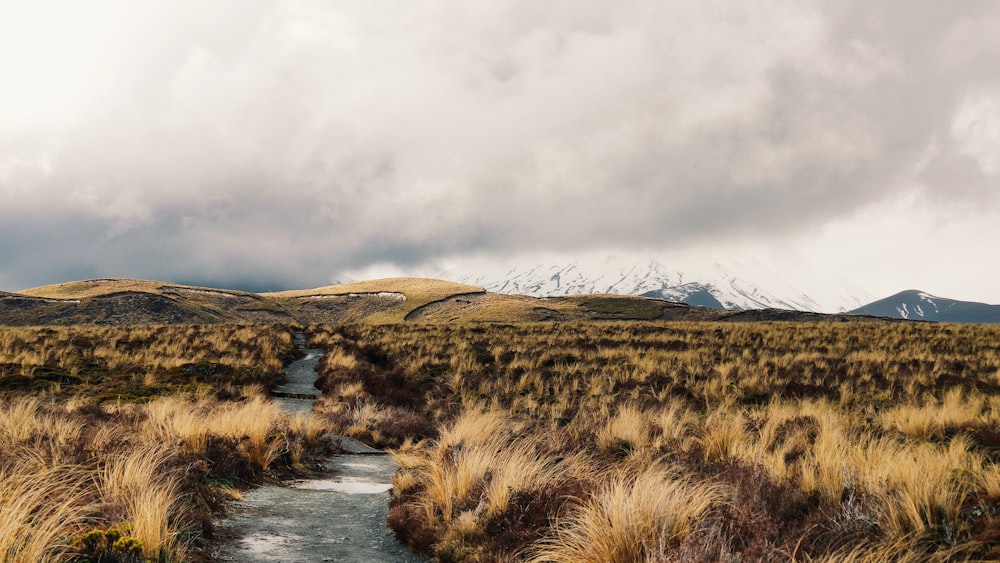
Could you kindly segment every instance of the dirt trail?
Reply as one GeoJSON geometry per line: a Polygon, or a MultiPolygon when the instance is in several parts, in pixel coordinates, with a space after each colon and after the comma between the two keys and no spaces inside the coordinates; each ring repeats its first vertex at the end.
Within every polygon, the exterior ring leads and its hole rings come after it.
{"type": "Polygon", "coordinates": [[[399,543],[385,524],[391,477],[396,468],[389,457],[368,455],[337,456],[327,464],[333,475],[327,479],[298,482],[285,487],[270,486],[254,490],[246,494],[240,506],[224,524],[238,531],[239,539],[219,556],[220,561],[257,563],[277,561],[286,562],[417,562],[425,560],[410,553],[399,543]]]}
{"type": "MultiPolygon", "coordinates": [[[[426,560],[408,552],[385,525],[392,477],[397,467],[387,455],[337,455],[325,464],[329,474],[328,478],[287,483],[283,486],[267,486],[247,492],[229,516],[219,524],[236,538],[217,555],[220,561],[256,563],[261,562],[418,562],[426,560]]],[[[277,390],[286,397],[275,399],[287,412],[309,412],[312,407],[312,400],[293,396],[320,395],[311,385],[316,376],[313,370],[322,355],[322,350],[305,350],[302,335],[297,335],[296,342],[306,355],[286,369],[289,382],[277,390]]]]}

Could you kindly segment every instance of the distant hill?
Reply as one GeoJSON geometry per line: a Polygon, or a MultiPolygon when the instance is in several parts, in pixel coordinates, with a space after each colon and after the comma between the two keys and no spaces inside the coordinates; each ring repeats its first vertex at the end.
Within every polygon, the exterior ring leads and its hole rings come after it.
{"type": "Polygon", "coordinates": [[[154,281],[110,278],[50,285],[0,297],[0,323],[11,325],[46,324],[146,324],[213,323],[236,321],[253,322],[276,322],[292,320],[286,313],[269,301],[256,294],[231,290],[197,287],[154,281]]]}
{"type": "Polygon", "coordinates": [[[17,294],[0,293],[0,324],[14,325],[83,324],[147,324],[257,322],[341,323],[346,322],[402,322],[409,313],[425,304],[458,294],[484,292],[481,288],[448,282],[407,278],[352,283],[313,289],[259,294],[225,289],[191,286],[148,280],[107,278],[57,284],[27,290],[17,294]]]}
{"type": "Polygon", "coordinates": [[[274,300],[297,319],[310,322],[348,322],[364,320],[368,322],[403,322],[417,309],[456,295],[483,294],[485,290],[478,287],[451,282],[420,278],[393,278],[347,283],[313,289],[266,293],[260,296],[274,300]]]}
{"type": "Polygon", "coordinates": [[[156,281],[109,278],[56,284],[15,293],[0,292],[0,325],[151,324],[250,322],[279,323],[322,323],[475,322],[527,322],[594,320],[688,320],[736,322],[762,320],[844,320],[851,317],[766,308],[747,311],[736,311],[713,308],[714,303],[706,299],[706,306],[698,306],[649,297],[622,295],[575,295],[555,297],[538,297],[490,293],[480,287],[432,279],[400,278],[366,281],[310,289],[257,294],[233,290],[182,285],[156,281]]]}
{"type": "Polygon", "coordinates": [[[970,302],[934,296],[918,290],[907,290],[869,304],[854,310],[850,314],[871,315],[898,319],[919,320],[960,323],[1000,323],[1000,305],[993,305],[975,302],[970,302]]]}

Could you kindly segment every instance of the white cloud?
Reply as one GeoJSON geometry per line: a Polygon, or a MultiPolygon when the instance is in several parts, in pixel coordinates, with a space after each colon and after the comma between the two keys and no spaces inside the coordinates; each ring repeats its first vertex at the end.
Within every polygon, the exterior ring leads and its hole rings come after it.
{"type": "MultiPolygon", "coordinates": [[[[85,4],[45,1],[40,8],[0,7],[0,61],[10,88],[0,94],[0,226],[1,237],[17,226],[27,248],[0,255],[0,267],[16,285],[27,256],[61,258],[61,236],[92,249],[76,253],[80,271],[113,269],[145,276],[225,276],[227,271],[300,285],[327,282],[339,272],[386,264],[398,270],[425,270],[454,256],[589,252],[599,249],[737,248],[744,244],[807,251],[817,231],[827,232],[817,243],[833,254],[864,236],[890,240],[911,227],[900,207],[883,204],[914,188],[935,207],[924,221],[960,213],[974,226],[996,215],[998,70],[1000,9],[989,3],[888,2],[723,2],[679,3],[642,0],[614,5],[596,0],[480,2],[226,2],[180,6],[172,2],[133,3],[108,1],[85,4]]],[[[893,277],[873,256],[897,248],[887,243],[857,267],[844,257],[845,276],[859,284],[893,277]]],[[[954,246],[996,243],[995,234],[941,228],[935,237],[954,246]]],[[[75,270],[35,268],[32,281],[75,270]]]]}
{"type": "Polygon", "coordinates": [[[976,160],[983,171],[993,176],[1000,176],[1000,88],[991,91],[970,92],[959,107],[952,123],[951,133],[959,151],[972,157],[976,160]]]}
{"type": "Polygon", "coordinates": [[[886,296],[905,289],[920,289],[935,294],[958,299],[1000,302],[1000,296],[995,283],[997,271],[991,256],[997,242],[996,225],[1000,223],[1000,208],[967,206],[957,207],[942,206],[919,189],[913,189],[861,208],[852,214],[829,222],[812,235],[793,241],[793,250],[808,263],[849,275],[852,280],[864,280],[865,287],[876,295],[886,296]]]}

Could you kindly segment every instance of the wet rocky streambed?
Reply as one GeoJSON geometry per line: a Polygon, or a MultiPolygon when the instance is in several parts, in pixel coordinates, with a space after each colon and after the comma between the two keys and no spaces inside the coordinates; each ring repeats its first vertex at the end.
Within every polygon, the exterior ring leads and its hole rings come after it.
{"type": "MultiPolygon", "coordinates": [[[[222,549],[219,557],[220,561],[257,562],[418,562],[424,559],[407,551],[385,525],[392,478],[396,468],[390,457],[352,440],[343,439],[342,449],[356,453],[334,456],[324,464],[328,472],[325,478],[292,482],[279,486],[266,486],[247,492],[220,525],[235,539],[222,549]]],[[[323,354],[323,350],[305,349],[303,335],[296,335],[296,343],[306,356],[286,368],[287,383],[276,390],[274,400],[290,413],[311,411],[313,398],[320,395],[313,385],[316,375],[314,369],[323,354]]]]}

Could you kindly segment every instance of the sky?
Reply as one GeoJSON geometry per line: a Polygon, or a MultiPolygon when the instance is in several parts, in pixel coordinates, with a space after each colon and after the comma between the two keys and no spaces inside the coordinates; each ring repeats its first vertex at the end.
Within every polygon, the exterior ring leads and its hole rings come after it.
{"type": "Polygon", "coordinates": [[[958,299],[1000,303],[1000,3],[989,0],[844,0],[835,2],[800,0],[548,0],[156,1],[0,1],[0,289],[10,291],[77,279],[130,277],[253,290],[315,287],[351,277],[461,270],[482,263],[518,265],[544,256],[573,257],[625,252],[668,261],[670,256],[697,255],[719,260],[778,257],[795,267],[832,273],[880,297],[911,287],[958,299]]]}

